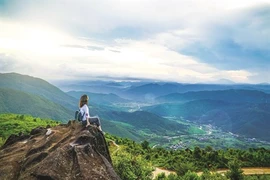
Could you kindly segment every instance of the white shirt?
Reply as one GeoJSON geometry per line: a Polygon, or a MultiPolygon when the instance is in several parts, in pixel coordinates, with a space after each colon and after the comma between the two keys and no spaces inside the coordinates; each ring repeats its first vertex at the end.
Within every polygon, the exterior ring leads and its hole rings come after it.
{"type": "Polygon", "coordinates": [[[85,104],[80,108],[81,113],[85,115],[83,116],[82,120],[84,121],[88,118],[90,117],[89,110],[88,106],[85,104]]]}

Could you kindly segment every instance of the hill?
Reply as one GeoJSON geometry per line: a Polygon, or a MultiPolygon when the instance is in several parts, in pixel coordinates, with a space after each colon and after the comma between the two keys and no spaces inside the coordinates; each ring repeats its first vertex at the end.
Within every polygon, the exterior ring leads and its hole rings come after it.
{"type": "Polygon", "coordinates": [[[107,116],[107,120],[109,120],[115,122],[120,122],[124,123],[128,126],[131,126],[133,131],[139,134],[139,130],[144,131],[149,133],[153,133],[164,136],[170,134],[174,131],[182,131],[183,133],[186,131],[187,127],[174,121],[171,121],[167,119],[161,117],[155,114],[149,112],[143,111],[138,111],[130,113],[128,112],[113,111],[107,116]]]}
{"type": "Polygon", "coordinates": [[[132,139],[132,140],[137,142],[141,141],[145,139],[145,137],[138,132],[137,133],[136,128],[131,127],[131,125],[115,121],[103,120],[102,121],[102,128],[111,134],[124,138],[132,139]]]}
{"type": "Polygon", "coordinates": [[[95,93],[80,91],[68,91],[67,94],[77,99],[78,99],[82,96],[80,95],[87,94],[90,98],[90,102],[92,103],[98,104],[111,105],[117,103],[126,103],[131,101],[122,98],[117,95],[111,93],[109,94],[95,93]]]}
{"type": "Polygon", "coordinates": [[[161,116],[172,116],[181,117],[188,120],[204,124],[211,124],[215,126],[219,127],[226,131],[244,135],[248,137],[257,138],[264,140],[270,141],[270,131],[269,133],[270,125],[269,121],[270,119],[270,107],[269,103],[229,103],[224,101],[216,100],[196,100],[181,104],[177,103],[163,104],[147,107],[144,109],[150,112],[155,113],[161,116]]]}
{"type": "Polygon", "coordinates": [[[5,88],[0,88],[0,113],[9,113],[24,114],[28,114],[33,116],[37,116],[43,118],[49,118],[57,120],[64,122],[66,122],[74,117],[74,115],[72,111],[67,109],[64,107],[51,101],[36,95],[29,94],[21,91],[5,88]]]}
{"type": "Polygon", "coordinates": [[[168,83],[164,84],[152,83],[148,83],[150,84],[146,84],[139,86],[133,87],[126,91],[124,92],[128,95],[134,98],[138,98],[141,100],[152,100],[152,98],[154,98],[158,96],[169,94],[173,92],[178,92],[179,90],[179,86],[176,84],[172,84],[168,83]]]}
{"type": "Polygon", "coordinates": [[[185,93],[189,92],[208,91],[214,91],[235,90],[243,90],[260,91],[265,93],[269,93],[270,91],[270,85],[264,84],[191,84],[169,83],[163,83],[159,82],[157,83],[149,83],[141,85],[135,86],[131,86],[128,90],[124,91],[125,98],[126,97],[128,97],[134,100],[149,101],[153,101],[156,97],[168,95],[174,93],[185,93]]]}
{"type": "MultiPolygon", "coordinates": [[[[1,74],[1,86],[13,88],[1,88],[1,101],[0,105],[1,109],[0,113],[9,113],[28,114],[45,118],[49,118],[58,120],[65,122],[68,120],[73,119],[75,109],[77,109],[78,99],[82,92],[74,92],[72,93],[74,97],[67,95],[59,89],[40,79],[13,73],[8,74],[1,74]],[[71,110],[66,108],[72,106],[64,106],[64,104],[69,104],[75,107],[71,110]],[[53,100],[58,102],[61,101],[58,105],[53,100]],[[8,84],[4,83],[8,80],[8,84]],[[22,91],[16,89],[22,89],[22,91]],[[71,97],[66,99],[65,97],[71,97]]],[[[101,116],[101,121],[105,131],[113,133],[122,137],[128,137],[138,141],[147,138],[142,136],[141,132],[136,131],[136,121],[140,121],[140,128],[148,131],[151,133],[157,126],[158,133],[165,132],[165,128],[161,126],[167,127],[165,121],[157,125],[152,121],[157,118],[152,115],[148,116],[149,115],[142,116],[135,113],[128,113],[120,112],[119,116],[116,117],[112,111],[119,110],[116,106],[112,105],[113,103],[126,102],[128,101],[116,95],[112,94],[90,93],[89,95],[91,99],[90,105],[90,113],[92,116],[97,115],[101,116]],[[131,120],[135,122],[123,122],[125,118],[133,119],[131,120]],[[99,104],[94,103],[96,100],[99,104]],[[151,122],[149,125],[148,121],[151,122]],[[144,119],[145,121],[140,120],[144,119]]],[[[172,129],[169,126],[168,129],[172,129]]]]}
{"type": "Polygon", "coordinates": [[[0,73],[0,87],[3,88],[8,88],[10,89],[22,91],[26,93],[37,95],[41,97],[52,101],[56,103],[66,107],[70,109],[74,109],[77,107],[78,101],[78,100],[68,95],[56,87],[46,81],[39,78],[32,77],[27,75],[23,75],[15,73],[3,73],[5,74],[0,73]]]}
{"type": "Polygon", "coordinates": [[[270,103],[270,94],[267,94],[263,92],[255,90],[232,89],[231,89],[230,90],[210,91],[186,92],[188,93],[176,93],[170,94],[156,98],[156,101],[161,102],[184,102],[203,99],[218,100],[230,102],[240,102],[261,103],[270,103]]]}

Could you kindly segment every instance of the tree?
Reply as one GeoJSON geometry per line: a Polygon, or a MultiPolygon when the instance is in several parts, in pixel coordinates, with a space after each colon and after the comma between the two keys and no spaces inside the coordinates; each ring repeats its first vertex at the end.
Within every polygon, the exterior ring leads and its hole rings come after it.
{"type": "Polygon", "coordinates": [[[177,166],[176,169],[177,175],[181,176],[185,175],[188,171],[195,171],[195,167],[194,163],[190,162],[182,162],[180,163],[179,163],[175,166],[177,166]]]}
{"type": "Polygon", "coordinates": [[[199,147],[195,147],[193,153],[194,158],[199,159],[201,158],[201,149],[199,147]]]}
{"type": "Polygon", "coordinates": [[[161,173],[157,175],[157,178],[156,176],[154,180],[166,180],[167,179],[165,173],[161,173]]]}
{"type": "Polygon", "coordinates": [[[227,178],[221,174],[217,173],[209,173],[211,172],[207,170],[206,169],[200,177],[201,180],[227,180],[227,178]]]}
{"type": "Polygon", "coordinates": [[[232,160],[234,161],[231,161],[228,163],[229,169],[228,173],[227,171],[225,175],[232,180],[243,180],[244,178],[243,174],[243,170],[240,167],[240,165],[238,161],[236,160],[232,160]]]}
{"type": "Polygon", "coordinates": [[[192,172],[189,170],[183,177],[182,179],[185,180],[199,180],[200,179],[198,175],[194,172],[192,172]]]}
{"type": "Polygon", "coordinates": [[[140,157],[135,156],[135,157],[130,154],[126,153],[121,153],[121,155],[112,157],[114,158],[114,168],[117,174],[119,175],[121,179],[131,180],[132,179],[139,179],[150,180],[152,175],[152,170],[151,166],[148,165],[148,162],[140,157]]]}
{"type": "Polygon", "coordinates": [[[145,140],[141,143],[142,148],[145,150],[149,148],[149,142],[145,140]]]}

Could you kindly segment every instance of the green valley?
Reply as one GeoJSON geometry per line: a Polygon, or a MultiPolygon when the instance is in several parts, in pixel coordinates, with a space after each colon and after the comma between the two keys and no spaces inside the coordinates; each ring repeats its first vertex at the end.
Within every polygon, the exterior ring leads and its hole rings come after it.
{"type": "Polygon", "coordinates": [[[151,147],[164,147],[170,149],[183,149],[188,148],[192,149],[197,146],[203,148],[210,146],[216,149],[237,148],[244,149],[256,147],[262,147],[269,148],[270,126],[269,120],[270,116],[269,96],[266,92],[270,88],[266,85],[235,85],[227,86],[197,84],[191,85],[171,83],[117,82],[104,82],[100,81],[74,82],[68,86],[70,91],[66,93],[55,86],[41,79],[25,75],[21,75],[16,73],[0,74],[0,113],[8,113],[27,114],[38,117],[54,119],[63,122],[73,119],[74,113],[78,108],[78,99],[83,94],[87,94],[90,98],[89,107],[91,116],[98,115],[101,119],[101,123],[105,131],[123,138],[127,137],[137,142],[141,142],[145,140],[149,141],[151,147]],[[82,91],[73,91],[80,87],[82,91]],[[197,92],[191,92],[192,89],[197,92]]]}
{"type": "Polygon", "coordinates": [[[206,148],[207,146],[211,146],[217,149],[237,148],[240,149],[256,148],[260,147],[269,148],[270,150],[270,142],[254,138],[250,138],[229,132],[224,131],[218,127],[207,124],[194,123],[194,122],[186,120],[173,117],[166,117],[169,119],[178,123],[186,125],[187,129],[186,134],[176,133],[172,136],[155,136],[149,137],[148,141],[152,143],[149,144],[153,147],[163,147],[167,149],[174,149],[172,150],[191,148],[189,149],[194,149],[196,146],[202,148],[206,148]]]}

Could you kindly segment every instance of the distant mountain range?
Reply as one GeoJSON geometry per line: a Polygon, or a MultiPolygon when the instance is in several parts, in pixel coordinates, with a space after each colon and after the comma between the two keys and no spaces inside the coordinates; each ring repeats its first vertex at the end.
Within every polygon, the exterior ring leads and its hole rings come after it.
{"type": "Polygon", "coordinates": [[[127,100],[118,96],[118,95],[111,93],[110,94],[94,93],[82,91],[68,91],[67,94],[77,99],[79,99],[83,94],[87,94],[88,95],[90,99],[89,101],[92,103],[92,102],[96,104],[100,104],[109,105],[117,103],[126,103],[131,101],[129,100],[127,100]]]}
{"type": "MultiPolygon", "coordinates": [[[[58,87],[59,87],[63,90],[68,91],[81,91],[102,94],[108,94],[112,93],[117,95],[122,98],[127,99],[134,101],[148,102],[152,102],[157,97],[166,95],[174,93],[183,93],[190,92],[207,91],[230,90],[234,89],[251,90],[255,90],[267,93],[270,93],[270,84],[241,84],[229,83],[205,84],[187,84],[168,82],[148,82],[150,81],[135,82],[129,81],[131,82],[123,81],[125,82],[99,81],[72,81],[70,82],[65,82],[59,83],[61,82],[56,83],[58,87]]],[[[221,80],[227,82],[227,80],[221,80]]]]}
{"type": "Polygon", "coordinates": [[[136,86],[132,86],[125,90],[123,90],[117,93],[119,96],[123,96],[133,100],[137,100],[147,102],[153,102],[157,97],[164,96],[176,93],[189,93],[193,92],[210,91],[210,95],[213,91],[235,90],[251,90],[258,91],[266,93],[270,93],[270,85],[262,84],[255,85],[249,84],[190,84],[168,83],[149,83],[144,85],[136,86]]]}
{"type": "Polygon", "coordinates": [[[236,84],[236,83],[230,80],[226,79],[218,79],[220,80],[209,82],[212,84],[220,84],[225,85],[225,84],[229,85],[236,84]]]}
{"type": "Polygon", "coordinates": [[[164,117],[169,116],[173,116],[200,123],[213,125],[234,133],[266,140],[270,141],[270,104],[270,85],[266,84],[255,85],[245,84],[220,85],[210,84],[187,84],[156,82],[151,83],[147,82],[80,82],[66,86],[62,83],[62,87],[68,87],[71,91],[66,93],[55,86],[41,79],[15,73],[8,73],[6,74],[0,74],[0,113],[12,113],[29,114],[35,116],[52,118],[64,122],[74,118],[74,113],[78,108],[78,102],[81,95],[87,93],[90,97],[90,114],[100,116],[105,129],[114,134],[124,137],[128,137],[134,140],[143,140],[145,134],[150,135],[166,135],[177,131],[178,135],[186,133],[188,127],[175,121],[171,121],[164,117]]]}
{"type": "Polygon", "coordinates": [[[185,103],[165,103],[157,105],[146,107],[143,109],[153,113],[157,114],[161,116],[173,116],[181,118],[199,123],[206,124],[210,124],[221,128],[226,131],[232,132],[238,134],[244,135],[248,137],[253,137],[270,141],[270,103],[258,103],[236,102],[233,103],[220,100],[206,99],[201,99],[199,100],[189,101],[185,103]]]}
{"type": "Polygon", "coordinates": [[[135,87],[132,87],[124,92],[127,96],[131,96],[134,99],[145,100],[150,101],[154,99],[155,97],[168,94],[175,92],[179,92],[180,90],[180,86],[177,84],[172,84],[166,83],[168,84],[149,83],[151,84],[147,84],[135,87]]]}
{"type": "MultiPolygon", "coordinates": [[[[90,115],[99,115],[102,119],[102,124],[106,130],[112,131],[113,133],[122,137],[129,137],[135,140],[142,140],[144,137],[137,130],[139,129],[160,134],[167,133],[171,130],[176,130],[176,127],[183,127],[175,122],[171,122],[159,116],[149,112],[145,112],[141,111],[137,112],[130,112],[114,111],[120,109],[112,105],[116,103],[129,103],[130,101],[113,94],[92,93],[81,91],[71,91],[66,93],[49,83],[41,79],[15,73],[0,74],[0,97],[1,101],[0,106],[0,113],[9,113],[28,114],[45,118],[50,118],[66,122],[69,120],[74,118],[74,113],[78,108],[78,103],[79,99],[82,94],[88,94],[90,97],[90,115]]],[[[118,87],[119,85],[109,83],[108,86],[114,86],[118,87]]]]}
{"type": "Polygon", "coordinates": [[[241,102],[262,103],[270,103],[270,94],[265,93],[257,90],[249,90],[235,89],[231,89],[229,90],[209,91],[188,92],[186,93],[176,93],[170,94],[156,98],[157,102],[185,102],[189,101],[202,99],[219,100],[230,102],[241,102]]]}

